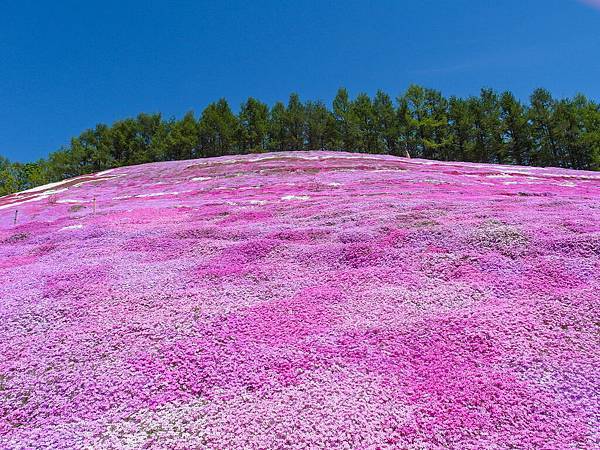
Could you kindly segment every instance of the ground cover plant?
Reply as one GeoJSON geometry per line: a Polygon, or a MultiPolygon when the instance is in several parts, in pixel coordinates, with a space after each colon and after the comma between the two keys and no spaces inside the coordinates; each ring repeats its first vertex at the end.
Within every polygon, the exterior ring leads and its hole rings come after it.
{"type": "Polygon", "coordinates": [[[339,152],[301,152],[234,156],[123,167],[0,198],[0,448],[459,448],[594,448],[600,444],[599,404],[600,174],[560,169],[444,162],[339,152]]]}

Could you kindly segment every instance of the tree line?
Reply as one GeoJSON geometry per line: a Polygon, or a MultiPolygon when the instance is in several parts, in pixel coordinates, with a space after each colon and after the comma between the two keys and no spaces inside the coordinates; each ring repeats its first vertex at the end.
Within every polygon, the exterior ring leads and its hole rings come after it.
{"type": "Polygon", "coordinates": [[[482,89],[479,95],[465,98],[444,96],[436,90],[413,85],[395,99],[381,90],[372,97],[362,93],[352,99],[345,88],[339,89],[329,109],[322,101],[302,101],[297,94],[291,94],[287,103],[277,102],[272,107],[254,98],[248,98],[235,114],[225,99],[209,104],[197,119],[191,111],[180,119],[165,119],[159,114],[144,114],[118,121],[111,125],[99,124],[71,139],[70,144],[52,153],[45,159],[30,163],[11,162],[0,155],[0,196],[51,182],[115,167],[149,162],[275,151],[314,150],[342,150],[446,160],[559,167],[595,170],[600,170],[600,105],[582,95],[560,99],[555,98],[545,89],[534,90],[526,104],[509,92],[499,93],[491,89],[482,89]]]}

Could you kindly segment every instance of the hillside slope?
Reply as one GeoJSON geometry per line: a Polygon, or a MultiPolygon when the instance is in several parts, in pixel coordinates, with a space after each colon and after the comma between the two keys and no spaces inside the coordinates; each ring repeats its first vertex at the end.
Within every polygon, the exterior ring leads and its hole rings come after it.
{"type": "Polygon", "coordinates": [[[0,448],[9,448],[511,448],[591,448],[599,444],[600,174],[565,170],[449,163],[344,153],[308,152],[226,157],[119,168],[0,199],[0,448]]]}

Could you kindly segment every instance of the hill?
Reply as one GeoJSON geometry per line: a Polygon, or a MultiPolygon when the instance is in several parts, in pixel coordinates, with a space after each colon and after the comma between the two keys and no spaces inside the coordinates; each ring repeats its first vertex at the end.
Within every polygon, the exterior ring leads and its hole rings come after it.
{"type": "Polygon", "coordinates": [[[591,448],[598,443],[600,359],[598,308],[600,285],[600,174],[562,169],[440,162],[348,153],[298,152],[166,162],[119,168],[0,198],[0,448],[537,448],[591,448]]]}

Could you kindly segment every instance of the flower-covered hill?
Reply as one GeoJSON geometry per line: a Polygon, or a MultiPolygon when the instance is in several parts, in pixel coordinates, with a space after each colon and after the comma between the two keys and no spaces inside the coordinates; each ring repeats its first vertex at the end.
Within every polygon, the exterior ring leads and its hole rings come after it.
{"type": "Polygon", "coordinates": [[[62,182],[0,199],[0,448],[370,448],[596,448],[600,443],[600,317],[600,174],[565,170],[452,163],[344,153],[303,152],[227,157],[126,167],[62,182]]]}

